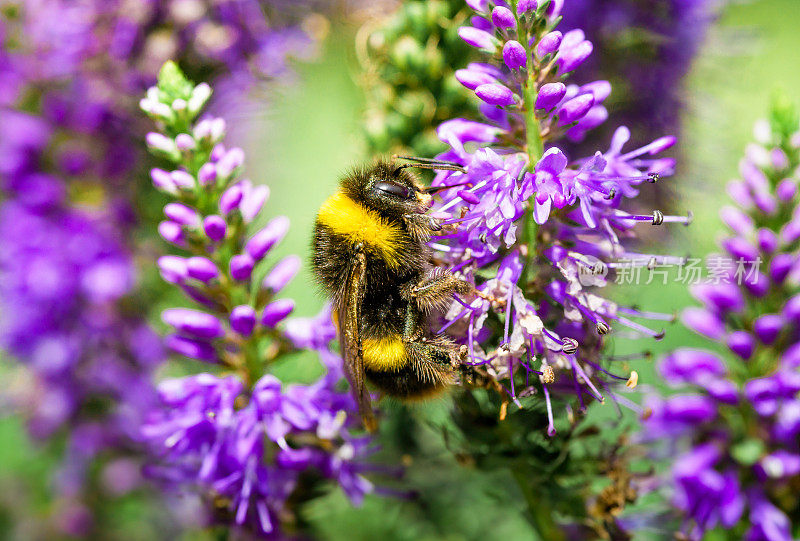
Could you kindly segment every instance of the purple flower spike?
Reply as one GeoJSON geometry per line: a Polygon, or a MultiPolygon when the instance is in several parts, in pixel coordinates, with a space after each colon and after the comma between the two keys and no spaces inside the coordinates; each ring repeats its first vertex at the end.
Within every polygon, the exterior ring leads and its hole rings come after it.
{"type": "Polygon", "coordinates": [[[217,353],[213,345],[207,342],[176,335],[166,337],[165,344],[168,349],[178,354],[194,359],[206,362],[215,362],[218,360],[217,353]]]}
{"type": "Polygon", "coordinates": [[[494,36],[488,32],[472,27],[460,27],[458,30],[459,37],[468,44],[479,49],[494,50],[498,47],[498,43],[494,36]]]}
{"type": "Polygon", "coordinates": [[[221,217],[216,215],[211,215],[204,218],[203,225],[204,231],[207,237],[214,242],[218,242],[225,238],[227,227],[225,220],[221,217]]]}
{"type": "Polygon", "coordinates": [[[220,337],[224,335],[224,330],[220,322],[217,318],[210,314],[196,310],[181,308],[163,310],[161,317],[163,322],[176,328],[179,332],[191,335],[194,337],[208,340],[220,337]]]}
{"type": "Polygon", "coordinates": [[[255,327],[257,316],[255,309],[248,305],[239,305],[232,309],[230,317],[230,324],[232,329],[239,334],[245,337],[249,337],[252,333],[255,327]]]}
{"type": "Polygon", "coordinates": [[[259,260],[263,258],[275,244],[281,241],[288,231],[289,225],[289,219],[284,216],[278,216],[272,220],[261,230],[252,237],[245,245],[245,250],[249,256],[255,260],[259,260]]]}
{"type": "Polygon", "coordinates": [[[275,293],[281,290],[292,280],[299,270],[301,263],[300,258],[295,255],[289,255],[280,261],[269,273],[264,279],[262,283],[262,288],[267,289],[275,293]]]}
{"type": "Polygon", "coordinates": [[[502,53],[505,64],[507,65],[509,69],[516,70],[525,67],[527,63],[527,54],[524,47],[518,42],[514,40],[510,40],[504,45],[502,53]]]}
{"type": "Polygon", "coordinates": [[[535,104],[535,109],[549,110],[556,106],[563,98],[566,92],[566,86],[560,82],[555,83],[548,83],[541,86],[535,104]]]}
{"type": "Polygon", "coordinates": [[[255,262],[251,256],[247,254],[237,254],[232,257],[230,261],[230,271],[232,279],[239,281],[245,281],[250,280],[255,263],[255,262]]]}
{"type": "Polygon", "coordinates": [[[583,94],[568,101],[562,105],[558,112],[559,119],[558,126],[564,126],[580,120],[589,111],[594,104],[594,97],[590,94],[583,94]]]}
{"type": "Polygon", "coordinates": [[[513,12],[507,8],[502,6],[496,6],[492,11],[491,15],[492,23],[499,28],[512,28],[516,26],[516,21],[513,12]]]}
{"type": "Polygon", "coordinates": [[[219,273],[218,269],[215,263],[206,257],[195,256],[188,259],[186,264],[188,276],[206,283],[218,277],[219,273]]]}
{"type": "Polygon", "coordinates": [[[749,333],[745,331],[735,331],[728,336],[726,341],[730,350],[744,360],[747,360],[751,358],[756,346],[754,337],[749,333]]]}
{"type": "Polygon", "coordinates": [[[563,34],[558,31],[554,31],[543,36],[537,45],[536,48],[537,55],[541,58],[549,54],[555,53],[559,48],[562,42],[563,34]]]}
{"type": "Polygon", "coordinates": [[[762,343],[768,345],[773,343],[777,338],[785,324],[783,319],[781,316],[774,314],[766,314],[757,318],[754,323],[754,330],[756,335],[762,343]]]}
{"type": "Polygon", "coordinates": [[[167,204],[164,208],[164,214],[173,221],[179,224],[190,227],[198,227],[200,222],[199,216],[195,210],[181,203],[174,202],[167,204]]]}
{"type": "Polygon", "coordinates": [[[290,299],[280,299],[270,303],[265,307],[262,315],[261,322],[265,327],[273,328],[290,314],[294,308],[294,301],[290,299]]]}
{"type": "Polygon", "coordinates": [[[515,103],[513,92],[505,86],[497,83],[493,83],[491,84],[485,84],[480,86],[475,89],[475,94],[485,102],[491,105],[502,106],[509,106],[515,103]]]}

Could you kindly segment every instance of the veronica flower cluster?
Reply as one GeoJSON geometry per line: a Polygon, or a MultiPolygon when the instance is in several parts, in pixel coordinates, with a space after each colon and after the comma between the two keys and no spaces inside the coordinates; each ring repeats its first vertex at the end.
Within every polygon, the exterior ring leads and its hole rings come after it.
{"type": "Polygon", "coordinates": [[[478,288],[496,301],[477,300],[468,305],[453,303],[442,328],[464,340],[473,363],[484,366],[500,380],[507,380],[506,397],[519,405],[519,398],[536,392],[540,380],[550,419],[548,433],[555,434],[550,396],[554,393],[576,393],[582,411],[588,397],[602,402],[606,396],[628,403],[611,388],[618,381],[634,388],[638,377],[635,372],[621,375],[600,366],[604,336],[620,327],[660,339],[661,331],[648,328],[631,318],[669,319],[662,315],[636,311],[599,296],[596,287],[604,285],[607,271],[625,264],[653,266],[675,262],[678,258],[633,252],[624,242],[636,224],[688,223],[688,217],[629,214],[620,208],[624,199],[636,197],[640,185],[673,173],[673,160],[656,156],[674,144],[674,137],[664,137],[638,149],[622,150],[631,135],[624,126],[616,131],[609,149],[586,158],[570,159],[555,143],[561,139],[580,140],[609,116],[603,104],[612,89],[607,81],[596,81],[580,86],[562,82],[591,55],[593,47],[580,29],[563,34],[556,29],[564,2],[469,2],[476,15],[459,32],[464,41],[486,53],[488,62],[474,63],[455,73],[458,80],[481,99],[482,122],[458,118],[441,124],[437,133],[451,148],[437,158],[462,164],[467,173],[451,171],[438,174],[434,185],[452,185],[435,211],[460,227],[434,244],[452,269],[479,283],[478,288]]]}
{"type": "Polygon", "coordinates": [[[152,169],[153,184],[174,200],[164,207],[165,220],[158,227],[160,235],[184,254],[160,257],[158,263],[163,279],[183,289],[196,308],[170,308],[161,313],[163,321],[175,330],[166,340],[172,352],[218,367],[215,372],[164,381],[158,388],[162,406],[152,412],[143,432],[153,447],[156,463],[151,470],[174,488],[192,489],[205,498],[218,521],[259,534],[279,535],[281,523],[291,530],[303,490],[310,490],[306,479],[312,472],[334,480],[356,504],[373,486],[361,475],[370,440],[350,435],[349,428],[359,422],[351,395],[335,390],[342,377],[340,359],[328,349],[335,333],[328,308],[314,319],[287,319],[295,306],[291,299],[277,297],[298,270],[299,258],[291,255],[269,266],[264,279],[256,279],[266,257],[287,232],[289,219],[280,215],[250,236],[247,230],[266,202],[270,189],[239,177],[245,157],[241,149],[224,147],[225,122],[217,117],[194,121],[211,92],[209,85],[189,83],[174,63],[165,64],[156,87],[150,88],[140,106],[163,128],[146,136],[149,149],[173,164],[175,170],[152,169]],[[267,372],[269,365],[287,352],[302,348],[318,351],[327,373],[312,385],[286,385],[267,372]]]}
{"type": "Polygon", "coordinates": [[[298,27],[294,15],[265,18],[266,3],[247,0],[215,2],[212,7],[199,0],[156,2],[34,0],[4,3],[0,17],[0,182],[5,200],[0,207],[0,229],[6,234],[0,254],[0,345],[34,373],[21,405],[30,412],[30,432],[39,439],[72,431],[58,485],[66,496],[73,499],[90,460],[100,452],[137,447],[139,416],[156,394],[148,385],[153,367],[162,359],[160,338],[147,328],[142,313],[145,309],[132,295],[137,279],[131,245],[137,219],[134,196],[140,186],[144,124],[134,112],[136,98],[168,57],[179,57],[196,72],[210,76],[225,73],[230,80],[253,82],[254,73],[271,77],[285,74],[287,54],[304,54],[310,43],[309,35],[298,27]]]}
{"type": "Polygon", "coordinates": [[[700,349],[679,349],[662,360],[659,369],[664,379],[682,392],[663,400],[652,399],[648,433],[670,436],[670,453],[683,449],[672,469],[676,505],[686,514],[685,529],[692,539],[699,539],[707,531],[721,526],[731,539],[779,541],[798,538],[800,503],[796,488],[800,480],[800,336],[797,329],[800,306],[798,247],[800,240],[800,207],[796,204],[800,175],[800,137],[797,116],[792,109],[777,108],[771,124],[762,120],[756,127],[756,143],[749,145],[740,166],[741,180],[732,181],[727,189],[736,204],[721,208],[721,217],[732,233],[721,241],[722,255],[712,256],[729,262],[710,283],[693,286],[692,293],[703,305],[685,309],[682,322],[694,331],[726,347],[726,354],[700,349]]]}

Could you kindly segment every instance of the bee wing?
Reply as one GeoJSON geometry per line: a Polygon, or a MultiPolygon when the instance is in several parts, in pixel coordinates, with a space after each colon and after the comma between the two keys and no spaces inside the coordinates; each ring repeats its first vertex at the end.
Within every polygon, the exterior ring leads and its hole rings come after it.
{"type": "Polygon", "coordinates": [[[337,309],[340,347],[343,359],[344,372],[351,386],[352,392],[357,402],[364,426],[368,431],[374,431],[377,427],[377,422],[374,416],[369,395],[365,383],[364,364],[362,342],[359,329],[361,318],[361,305],[363,300],[366,276],[366,259],[363,252],[357,254],[347,282],[344,295],[337,309]]]}

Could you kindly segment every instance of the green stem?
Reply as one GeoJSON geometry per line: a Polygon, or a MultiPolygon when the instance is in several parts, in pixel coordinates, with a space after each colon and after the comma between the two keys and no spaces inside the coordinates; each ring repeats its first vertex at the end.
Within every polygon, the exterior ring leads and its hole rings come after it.
{"type": "Polygon", "coordinates": [[[533,69],[534,57],[530,47],[528,51],[529,59],[529,65],[527,83],[524,87],[525,122],[526,126],[526,147],[529,160],[529,167],[533,167],[541,158],[544,152],[544,145],[540,130],[540,125],[535,113],[535,103],[538,96],[537,85],[537,75],[538,69],[533,69]]]}
{"type": "Polygon", "coordinates": [[[511,468],[511,472],[526,502],[528,518],[530,523],[539,536],[544,541],[566,541],[565,535],[554,519],[552,506],[551,506],[546,494],[535,492],[530,476],[526,475],[527,468],[518,464],[511,468]]]}

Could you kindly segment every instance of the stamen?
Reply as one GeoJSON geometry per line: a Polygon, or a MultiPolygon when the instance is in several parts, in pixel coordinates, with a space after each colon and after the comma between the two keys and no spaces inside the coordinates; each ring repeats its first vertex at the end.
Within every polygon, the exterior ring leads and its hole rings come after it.
{"type": "Polygon", "coordinates": [[[543,388],[545,397],[546,405],[548,420],[548,425],[547,432],[548,436],[552,437],[556,434],[556,430],[554,424],[552,409],[552,406],[549,393],[547,386],[543,384],[543,388]]]}
{"type": "Polygon", "coordinates": [[[464,310],[460,313],[453,319],[444,325],[436,334],[440,334],[459,320],[466,314],[472,310],[471,307],[464,310]]]}
{"type": "Polygon", "coordinates": [[[566,354],[571,355],[575,353],[579,347],[579,343],[575,339],[569,338],[562,338],[562,351],[566,354]]]}
{"type": "Polygon", "coordinates": [[[618,315],[610,315],[608,316],[618,321],[624,325],[632,329],[652,337],[657,340],[661,340],[665,334],[665,330],[655,331],[637,323],[626,318],[618,315]]]}
{"type": "Polygon", "coordinates": [[[632,371],[630,377],[626,383],[626,387],[633,389],[637,386],[638,382],[638,374],[636,371],[632,371]]]}
{"type": "Polygon", "coordinates": [[[598,391],[589,378],[580,366],[574,359],[574,357],[570,357],[570,361],[573,368],[583,379],[585,384],[591,391],[594,396],[602,403],[604,403],[604,398],[602,394],[598,391]]]}

